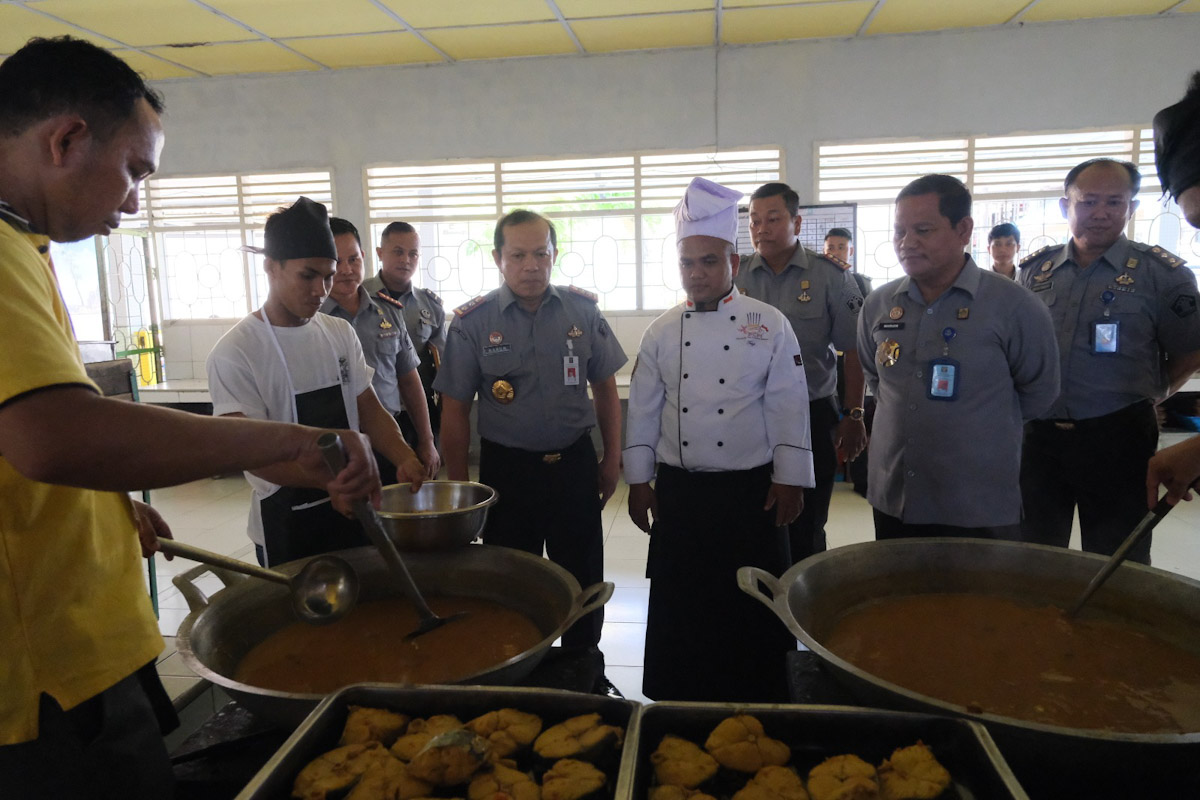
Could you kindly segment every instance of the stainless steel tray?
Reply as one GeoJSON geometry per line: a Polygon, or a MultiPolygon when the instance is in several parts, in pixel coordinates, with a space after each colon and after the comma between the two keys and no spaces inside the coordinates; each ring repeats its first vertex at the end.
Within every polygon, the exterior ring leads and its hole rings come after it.
{"type": "Polygon", "coordinates": [[[540,715],[548,726],[580,714],[599,713],[607,724],[622,725],[626,730],[626,741],[620,759],[621,770],[631,761],[630,748],[641,707],[637,702],[597,695],[539,688],[495,688],[476,686],[443,686],[409,687],[379,684],[357,684],[343,689],[325,698],[237,796],[238,800],[285,800],[290,797],[294,778],[308,762],[337,746],[351,705],[391,709],[415,716],[454,714],[465,722],[488,711],[509,707],[540,715]]]}
{"type": "Polygon", "coordinates": [[[624,757],[631,760],[622,763],[616,796],[621,800],[646,800],[654,772],[648,759],[666,733],[693,741],[702,747],[710,732],[723,718],[743,712],[757,717],[768,735],[788,743],[793,753],[791,764],[802,776],[827,757],[851,752],[876,766],[896,749],[923,741],[952,775],[953,786],[941,797],[945,800],[1029,800],[984,726],[968,720],[913,713],[824,705],[757,705],[753,704],[681,703],[655,703],[644,708],[627,741],[624,757]]]}

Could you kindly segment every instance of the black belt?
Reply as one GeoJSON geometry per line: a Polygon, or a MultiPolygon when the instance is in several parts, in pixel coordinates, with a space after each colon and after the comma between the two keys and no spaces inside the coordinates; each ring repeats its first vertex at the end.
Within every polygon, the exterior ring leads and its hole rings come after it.
{"type": "Polygon", "coordinates": [[[590,443],[590,429],[575,441],[563,448],[553,451],[533,451],[511,447],[486,439],[480,439],[483,445],[513,459],[530,462],[539,462],[545,464],[556,464],[567,458],[577,454],[582,454],[590,443]]]}
{"type": "Polygon", "coordinates": [[[1122,423],[1130,418],[1136,417],[1153,408],[1153,402],[1147,398],[1105,415],[1084,419],[1057,419],[1035,420],[1035,424],[1045,428],[1052,427],[1058,430],[1067,431],[1078,430],[1083,431],[1106,427],[1115,423],[1122,423]]]}

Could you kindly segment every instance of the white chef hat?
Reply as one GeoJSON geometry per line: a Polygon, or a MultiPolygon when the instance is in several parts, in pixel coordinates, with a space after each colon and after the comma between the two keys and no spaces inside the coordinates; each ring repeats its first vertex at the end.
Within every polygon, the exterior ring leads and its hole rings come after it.
{"type": "Polygon", "coordinates": [[[683,198],[674,210],[676,225],[677,242],[689,236],[702,235],[718,238],[735,244],[738,228],[738,202],[744,194],[701,177],[695,177],[690,183],[683,198]]]}

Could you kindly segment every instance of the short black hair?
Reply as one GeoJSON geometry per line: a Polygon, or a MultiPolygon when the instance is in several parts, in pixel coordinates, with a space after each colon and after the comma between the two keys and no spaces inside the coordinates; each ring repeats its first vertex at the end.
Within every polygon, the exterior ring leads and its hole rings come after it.
{"type": "Polygon", "coordinates": [[[160,94],[148,87],[143,77],[118,57],[88,41],[68,36],[52,38],[32,38],[19,50],[0,63],[0,137],[18,136],[35,124],[60,114],[79,113],[98,139],[107,140],[134,114],[137,101],[143,98],[158,115],[164,111],[164,103],[160,94]]]}
{"type": "Polygon", "coordinates": [[[395,221],[388,224],[383,231],[381,235],[381,243],[387,239],[391,235],[398,234],[416,233],[414,226],[407,222],[401,221],[395,221]]]}
{"type": "Polygon", "coordinates": [[[1155,161],[1158,175],[1163,191],[1176,199],[1185,191],[1200,183],[1200,70],[1191,75],[1187,91],[1180,101],[1159,111],[1153,118],[1155,161]]]}
{"type": "Polygon", "coordinates": [[[1131,183],[1132,193],[1135,197],[1140,190],[1142,176],[1136,165],[1131,162],[1108,158],[1093,158],[1080,163],[1070,170],[1064,180],[1064,194],[1066,194],[1082,172],[1093,166],[1100,165],[1114,165],[1126,169],[1131,183]]]}
{"type": "Polygon", "coordinates": [[[987,240],[989,244],[995,239],[1005,237],[1012,237],[1019,246],[1021,239],[1020,231],[1018,227],[1012,223],[1001,223],[994,226],[989,232],[987,240]]]}
{"type": "Polygon", "coordinates": [[[787,183],[777,182],[771,182],[761,186],[752,193],[750,200],[763,199],[775,196],[782,196],[790,217],[796,217],[799,212],[799,195],[787,183]]]}
{"type": "Polygon", "coordinates": [[[350,222],[344,218],[336,217],[331,217],[329,221],[330,227],[332,232],[335,237],[341,235],[352,234],[361,249],[361,239],[357,228],[350,222]]]}
{"type": "Polygon", "coordinates": [[[498,252],[502,250],[504,242],[504,235],[503,231],[505,227],[520,225],[539,220],[548,224],[552,247],[557,251],[557,236],[556,229],[552,221],[542,215],[527,209],[516,209],[500,218],[495,226],[493,239],[494,249],[498,252]]]}
{"type": "Polygon", "coordinates": [[[895,198],[898,203],[904,197],[937,194],[939,213],[948,219],[953,226],[971,214],[972,199],[969,191],[961,181],[949,175],[939,174],[930,174],[917,179],[906,185],[895,198]]]}
{"type": "Polygon", "coordinates": [[[853,241],[853,237],[851,233],[847,228],[839,227],[831,228],[824,237],[825,241],[832,237],[838,237],[853,241]]]}

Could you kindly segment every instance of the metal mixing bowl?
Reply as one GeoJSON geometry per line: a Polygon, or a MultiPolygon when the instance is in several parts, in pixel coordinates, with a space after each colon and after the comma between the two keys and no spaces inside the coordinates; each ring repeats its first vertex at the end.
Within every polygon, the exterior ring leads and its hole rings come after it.
{"type": "Polygon", "coordinates": [[[395,484],[383,487],[381,508],[378,514],[385,530],[399,550],[411,552],[419,552],[451,549],[471,543],[483,530],[489,507],[496,502],[498,496],[495,490],[483,484],[463,481],[431,481],[423,484],[417,492],[412,492],[410,483],[395,484]]]}

